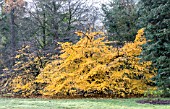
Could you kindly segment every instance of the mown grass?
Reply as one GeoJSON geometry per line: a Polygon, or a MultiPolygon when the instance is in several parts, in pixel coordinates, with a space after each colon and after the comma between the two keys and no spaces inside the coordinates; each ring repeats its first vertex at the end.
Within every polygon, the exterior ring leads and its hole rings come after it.
{"type": "Polygon", "coordinates": [[[46,99],[22,99],[14,98],[16,99],[8,98],[0,98],[0,109],[170,109],[170,105],[159,105],[143,104],[139,104],[135,101],[140,99],[50,99],[52,100],[46,99]]]}

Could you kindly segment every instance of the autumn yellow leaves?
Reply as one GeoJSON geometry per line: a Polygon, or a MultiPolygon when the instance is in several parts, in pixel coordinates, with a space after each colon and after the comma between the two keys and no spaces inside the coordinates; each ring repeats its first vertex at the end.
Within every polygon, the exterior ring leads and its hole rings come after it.
{"type": "Polygon", "coordinates": [[[96,35],[104,35],[100,32],[92,32],[88,33],[78,32],[76,34],[82,37],[79,42],[75,44],[67,43],[63,43],[62,46],[63,50],[60,56],[61,61],[56,60],[48,64],[38,77],[36,81],[47,85],[45,87],[42,91],[41,89],[41,94],[48,95],[71,95],[73,96],[78,94],[81,92],[85,92],[84,96],[85,95],[93,96],[98,93],[108,95],[121,97],[142,95],[149,86],[147,85],[152,82],[150,80],[155,73],[149,69],[151,62],[146,62],[140,63],[138,57],[141,51],[141,44],[145,43],[146,41],[143,35],[143,28],[138,33],[134,42],[135,43],[128,43],[118,50],[110,46],[106,45],[103,37],[96,39],[95,38],[96,35]]]}
{"type": "Polygon", "coordinates": [[[139,56],[142,50],[141,44],[147,43],[144,35],[144,29],[139,30],[135,40],[133,43],[127,43],[121,48],[117,49],[111,46],[106,45],[107,41],[103,40],[105,39],[103,32],[90,32],[84,33],[79,31],[75,33],[82,38],[75,44],[70,43],[66,42],[61,44],[62,50],[59,59],[49,62],[36,78],[32,79],[26,83],[22,87],[22,84],[18,85],[15,81],[17,89],[18,86],[20,90],[14,90],[15,92],[23,90],[27,90],[23,93],[29,95],[34,91],[30,91],[36,89],[37,93],[44,95],[53,96],[74,96],[78,95],[89,96],[104,95],[114,97],[122,97],[139,96],[143,95],[145,91],[149,88],[155,88],[151,86],[152,82],[151,79],[155,74],[151,67],[151,62],[139,62],[140,59],[139,56]],[[95,36],[100,36],[99,38],[95,38],[95,36]],[[25,93],[28,92],[29,94],[25,93]]]}

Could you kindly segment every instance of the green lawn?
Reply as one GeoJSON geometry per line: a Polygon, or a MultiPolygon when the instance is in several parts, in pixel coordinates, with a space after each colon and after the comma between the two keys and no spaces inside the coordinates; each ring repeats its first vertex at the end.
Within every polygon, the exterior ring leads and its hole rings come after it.
{"type": "Polygon", "coordinates": [[[18,99],[4,98],[0,98],[0,109],[170,109],[170,105],[159,105],[141,104],[137,104],[135,101],[139,99],[54,99],[50,100],[46,99],[18,99]]]}

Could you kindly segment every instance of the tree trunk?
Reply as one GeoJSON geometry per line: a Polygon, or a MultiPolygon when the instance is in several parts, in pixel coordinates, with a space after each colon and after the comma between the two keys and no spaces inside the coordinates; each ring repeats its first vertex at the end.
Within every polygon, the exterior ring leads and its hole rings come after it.
{"type": "Polygon", "coordinates": [[[44,12],[43,17],[44,17],[43,20],[43,29],[42,27],[43,31],[43,48],[47,47],[46,46],[46,14],[44,12]]]}
{"type": "MultiPolygon", "coordinates": [[[[14,15],[15,9],[12,9],[10,13],[10,26],[11,38],[10,42],[11,46],[10,45],[11,53],[11,57],[13,58],[15,56],[16,44],[16,37],[15,24],[15,16],[14,15]]],[[[12,65],[14,65],[15,60],[13,59],[12,59],[11,64],[12,65]]]]}

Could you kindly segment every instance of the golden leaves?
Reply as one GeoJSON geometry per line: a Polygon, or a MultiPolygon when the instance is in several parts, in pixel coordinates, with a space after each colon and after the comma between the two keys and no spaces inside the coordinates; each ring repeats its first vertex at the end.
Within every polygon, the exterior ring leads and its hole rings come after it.
{"type": "Polygon", "coordinates": [[[16,55],[15,58],[20,58],[21,55],[16,55]]]}
{"type": "Polygon", "coordinates": [[[105,37],[100,37],[105,35],[101,32],[90,32],[84,33],[81,31],[76,32],[77,35],[82,37],[78,43],[74,44],[66,42],[61,44],[63,50],[60,56],[60,60],[56,60],[46,66],[37,78],[37,82],[41,83],[43,79],[43,81],[48,85],[43,89],[44,93],[41,89],[41,94],[52,96],[58,94],[64,94],[62,95],[69,94],[74,95],[82,91],[92,94],[96,93],[101,92],[107,94],[111,91],[114,92],[115,96],[121,97],[125,97],[129,95],[133,96],[142,94],[146,90],[147,82],[151,82],[150,79],[154,74],[150,69],[151,62],[145,62],[141,63],[137,61],[141,60],[138,57],[142,51],[141,44],[145,43],[146,40],[144,36],[144,29],[141,29],[136,36],[134,43],[127,43],[121,48],[117,49],[110,46],[106,45],[107,41],[104,41],[105,37]],[[98,34],[100,38],[95,38],[98,34]],[[90,92],[95,91],[94,93],[90,92]]]}
{"type": "Polygon", "coordinates": [[[81,36],[81,37],[85,34],[81,31],[78,31],[74,33],[78,35],[76,36],[81,36]]]}

